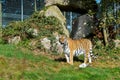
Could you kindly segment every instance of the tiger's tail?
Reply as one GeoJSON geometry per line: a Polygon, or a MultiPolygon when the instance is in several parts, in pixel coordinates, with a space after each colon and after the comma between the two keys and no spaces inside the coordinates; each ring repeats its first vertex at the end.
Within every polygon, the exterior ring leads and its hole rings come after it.
{"type": "Polygon", "coordinates": [[[92,48],[90,48],[90,56],[94,59],[96,59],[98,56],[98,54],[93,54],[92,48]]]}

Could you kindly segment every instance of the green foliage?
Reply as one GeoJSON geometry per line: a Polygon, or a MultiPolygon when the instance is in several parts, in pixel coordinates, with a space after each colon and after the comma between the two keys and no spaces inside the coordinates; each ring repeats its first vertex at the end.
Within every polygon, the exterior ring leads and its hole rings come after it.
{"type": "Polygon", "coordinates": [[[28,22],[31,23],[37,24],[35,25],[38,26],[40,31],[41,31],[40,35],[43,36],[49,35],[53,33],[51,32],[55,32],[55,31],[59,33],[64,33],[62,31],[64,30],[61,28],[61,24],[59,20],[57,18],[53,17],[49,16],[51,17],[47,17],[39,15],[39,12],[35,12],[37,13],[34,13],[31,17],[28,22]]]}
{"type": "Polygon", "coordinates": [[[56,18],[51,16],[49,17],[45,17],[42,13],[38,12],[36,12],[32,15],[31,16],[31,17],[27,19],[22,22],[18,21],[12,22],[4,28],[3,29],[3,39],[5,42],[9,40],[8,39],[16,36],[20,36],[22,41],[20,44],[22,46],[26,47],[30,49],[34,49],[36,48],[43,49],[41,44],[40,43],[40,39],[46,37],[47,37],[53,40],[54,39],[55,39],[53,35],[54,32],[56,32],[60,34],[63,34],[63,27],[62,29],[60,21],[56,18]],[[34,40],[38,41],[37,42],[36,45],[28,45],[34,40]],[[36,32],[37,35],[33,35],[35,28],[37,30],[37,34],[36,32]]]}
{"type": "Polygon", "coordinates": [[[53,31],[54,32],[63,33],[62,31],[64,30],[61,28],[61,24],[57,18],[53,17],[46,17],[40,14],[38,13],[40,12],[35,12],[31,17],[23,22],[18,22],[20,21],[13,22],[8,25],[4,28],[3,29],[3,37],[10,36],[8,37],[12,37],[18,35],[22,37],[22,39],[31,38],[32,38],[32,33],[34,28],[38,30],[39,31],[38,35],[39,33],[39,37],[52,36],[53,31]],[[29,30],[30,29],[32,30],[29,30]]]}
{"type": "Polygon", "coordinates": [[[100,33],[103,33],[103,37],[104,35],[103,39],[106,46],[108,45],[109,46],[113,46],[111,44],[111,40],[116,39],[118,39],[118,35],[120,34],[119,31],[120,33],[119,28],[120,30],[119,26],[120,22],[120,15],[119,17],[120,13],[120,9],[119,11],[118,7],[120,4],[119,3],[120,1],[118,0],[101,0],[101,3],[99,5],[99,10],[98,15],[99,19],[100,23],[99,21],[99,26],[97,27],[102,28],[102,32],[100,33]]]}
{"type": "Polygon", "coordinates": [[[110,46],[102,47],[103,46],[99,47],[101,46],[98,47],[97,45],[95,49],[93,49],[93,53],[98,55],[99,56],[103,57],[101,58],[104,59],[104,60],[108,58],[109,57],[112,61],[112,59],[117,57],[117,61],[119,61],[120,59],[119,54],[120,56],[119,52],[120,54],[120,49],[118,48],[112,48],[114,47],[111,48],[110,46]]]}
{"type": "Polygon", "coordinates": [[[3,38],[10,37],[19,36],[17,35],[21,36],[22,39],[28,38],[26,32],[26,30],[30,28],[29,24],[25,23],[27,22],[14,21],[16,22],[12,22],[4,28],[3,29],[3,38]]]}

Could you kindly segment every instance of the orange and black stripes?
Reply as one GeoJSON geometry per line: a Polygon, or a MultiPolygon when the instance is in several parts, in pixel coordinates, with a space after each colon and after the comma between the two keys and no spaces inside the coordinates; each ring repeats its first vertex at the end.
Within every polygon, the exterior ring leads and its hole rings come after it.
{"type": "Polygon", "coordinates": [[[92,42],[88,39],[84,39],[74,40],[70,38],[67,38],[63,36],[62,37],[61,36],[59,40],[60,42],[61,44],[62,42],[64,51],[66,58],[66,59],[70,59],[66,61],[69,62],[67,63],[73,64],[73,56],[78,56],[82,54],[84,54],[84,63],[87,64],[88,60],[90,64],[91,63],[91,59],[92,47],[92,42]]]}

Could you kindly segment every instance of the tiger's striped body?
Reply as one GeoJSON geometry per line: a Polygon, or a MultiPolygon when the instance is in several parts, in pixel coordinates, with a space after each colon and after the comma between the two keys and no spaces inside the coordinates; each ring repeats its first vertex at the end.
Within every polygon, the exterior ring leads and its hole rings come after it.
{"type": "Polygon", "coordinates": [[[91,63],[91,54],[90,54],[92,51],[92,44],[90,40],[86,39],[72,40],[74,39],[64,37],[63,35],[59,40],[62,45],[63,43],[63,47],[65,55],[67,62],[68,63],[72,65],[73,65],[73,56],[78,56],[82,54],[84,54],[84,63],[79,66],[80,67],[84,68],[85,67],[86,67],[88,62],[91,63]]]}

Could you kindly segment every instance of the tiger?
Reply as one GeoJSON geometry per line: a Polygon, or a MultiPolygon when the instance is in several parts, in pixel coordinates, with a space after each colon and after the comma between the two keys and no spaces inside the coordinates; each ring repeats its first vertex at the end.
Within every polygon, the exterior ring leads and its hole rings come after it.
{"type": "Polygon", "coordinates": [[[79,56],[83,54],[84,54],[84,63],[80,64],[79,66],[80,68],[84,68],[88,66],[87,62],[88,63],[92,63],[91,56],[93,55],[92,52],[92,44],[91,40],[83,38],[74,40],[71,38],[64,36],[60,36],[59,38],[59,42],[63,45],[63,49],[67,63],[71,64],[72,66],[73,64],[73,57],[75,56],[79,56]]]}

